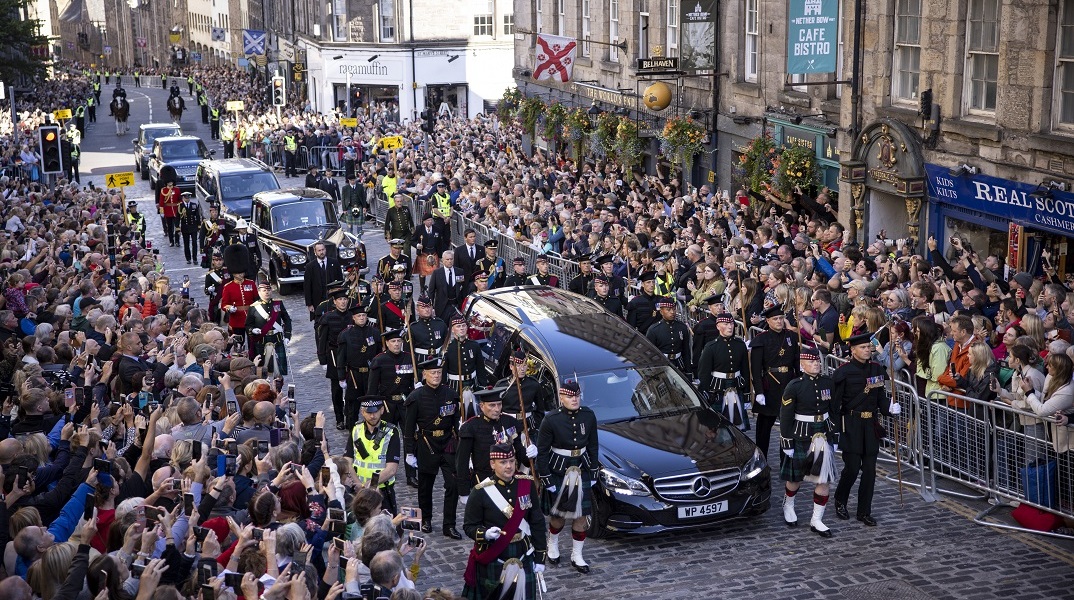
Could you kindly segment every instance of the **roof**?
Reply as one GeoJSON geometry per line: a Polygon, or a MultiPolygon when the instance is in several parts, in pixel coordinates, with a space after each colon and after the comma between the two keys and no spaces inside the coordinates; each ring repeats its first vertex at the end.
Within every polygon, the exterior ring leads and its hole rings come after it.
{"type": "Polygon", "coordinates": [[[139,125],[139,130],[152,129],[181,129],[181,126],[179,124],[167,122],[159,122],[157,123],[147,123],[139,125]]]}
{"type": "Polygon", "coordinates": [[[255,201],[271,205],[306,199],[330,200],[331,196],[322,190],[302,187],[304,188],[292,188],[264,191],[255,194],[254,199],[255,201]]]}
{"type": "Polygon", "coordinates": [[[249,171],[270,170],[270,168],[263,162],[259,160],[250,158],[228,158],[230,159],[210,160],[205,160],[200,166],[208,170],[214,171],[218,173],[249,171]]]}
{"type": "Polygon", "coordinates": [[[667,360],[646,338],[620,318],[608,313],[597,303],[587,298],[561,289],[544,286],[526,286],[515,288],[502,288],[477,294],[498,307],[527,340],[540,348],[543,353],[553,359],[560,377],[564,378],[573,373],[588,373],[632,366],[667,365],[667,360]]]}
{"type": "Polygon", "coordinates": [[[159,137],[154,140],[154,143],[160,142],[161,143],[170,143],[178,141],[188,141],[195,140],[204,142],[199,136],[193,135],[185,134],[182,135],[159,137]]]}

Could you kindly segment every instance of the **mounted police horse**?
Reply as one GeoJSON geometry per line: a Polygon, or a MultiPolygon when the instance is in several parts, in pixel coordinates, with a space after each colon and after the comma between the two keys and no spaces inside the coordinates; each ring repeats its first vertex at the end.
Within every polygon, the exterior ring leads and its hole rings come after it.
{"type": "Polygon", "coordinates": [[[109,106],[116,123],[116,135],[123,135],[127,134],[129,129],[128,124],[128,119],[130,112],[130,105],[125,96],[120,96],[113,99],[109,106]]]}
{"type": "Polygon", "coordinates": [[[167,102],[168,111],[173,121],[177,123],[180,121],[183,112],[185,108],[185,103],[180,95],[172,95],[167,102]]]}

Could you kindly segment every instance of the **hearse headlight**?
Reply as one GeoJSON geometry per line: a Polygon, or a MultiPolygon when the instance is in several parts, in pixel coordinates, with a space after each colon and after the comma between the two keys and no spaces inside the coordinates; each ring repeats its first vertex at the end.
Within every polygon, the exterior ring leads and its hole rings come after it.
{"type": "Polygon", "coordinates": [[[288,261],[293,265],[302,265],[307,262],[307,258],[304,254],[296,253],[287,254],[288,261]]]}
{"type": "Polygon", "coordinates": [[[350,260],[355,258],[355,249],[351,248],[339,248],[339,256],[341,259],[350,260]]]}

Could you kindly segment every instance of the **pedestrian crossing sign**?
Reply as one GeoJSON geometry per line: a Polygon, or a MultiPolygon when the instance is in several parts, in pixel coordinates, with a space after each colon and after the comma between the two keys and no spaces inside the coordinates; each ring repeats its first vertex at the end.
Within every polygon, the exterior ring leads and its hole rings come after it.
{"type": "Polygon", "coordinates": [[[134,172],[121,172],[119,173],[113,173],[106,176],[106,183],[108,188],[115,188],[131,186],[134,182],[134,172]]]}

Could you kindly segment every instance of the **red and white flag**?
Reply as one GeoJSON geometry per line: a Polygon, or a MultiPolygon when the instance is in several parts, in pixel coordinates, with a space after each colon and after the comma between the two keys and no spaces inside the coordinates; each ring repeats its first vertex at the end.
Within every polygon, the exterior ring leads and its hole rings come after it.
{"type": "Polygon", "coordinates": [[[533,78],[537,81],[551,79],[566,82],[570,80],[577,51],[577,39],[551,35],[541,33],[537,37],[535,64],[533,71],[533,78]]]}

